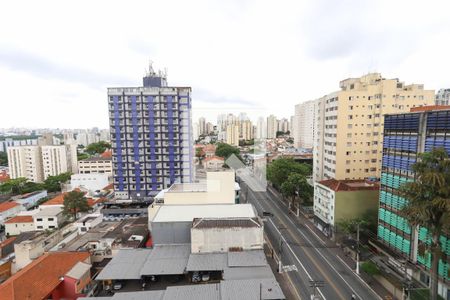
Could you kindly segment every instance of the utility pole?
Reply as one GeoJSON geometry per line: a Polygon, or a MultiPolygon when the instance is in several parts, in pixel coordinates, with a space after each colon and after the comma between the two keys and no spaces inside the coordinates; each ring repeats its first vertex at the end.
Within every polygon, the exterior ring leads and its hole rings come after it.
{"type": "Polygon", "coordinates": [[[359,242],[360,228],[360,224],[358,221],[357,226],[357,238],[356,255],[356,274],[360,275],[359,264],[359,242]]]}

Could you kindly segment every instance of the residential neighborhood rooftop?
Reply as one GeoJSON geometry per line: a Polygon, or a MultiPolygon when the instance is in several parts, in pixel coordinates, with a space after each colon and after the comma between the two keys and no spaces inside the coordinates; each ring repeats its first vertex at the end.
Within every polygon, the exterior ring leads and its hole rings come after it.
{"type": "Polygon", "coordinates": [[[368,190],[378,190],[379,186],[378,182],[373,182],[365,180],[345,180],[327,179],[329,180],[324,180],[319,182],[319,184],[323,185],[335,191],[347,191],[368,190]]]}

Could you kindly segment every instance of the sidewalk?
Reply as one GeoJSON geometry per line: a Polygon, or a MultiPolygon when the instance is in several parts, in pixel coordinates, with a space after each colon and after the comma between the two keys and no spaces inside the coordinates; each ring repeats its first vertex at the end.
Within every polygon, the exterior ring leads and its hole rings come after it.
{"type": "MultiPolygon", "coordinates": [[[[316,227],[312,221],[308,218],[300,211],[299,218],[294,214],[290,215],[295,216],[296,224],[302,224],[307,227],[312,232],[324,242],[326,247],[347,265],[347,267],[353,271],[353,273],[361,279],[381,297],[384,299],[392,299],[392,294],[387,290],[379,283],[368,275],[364,273],[358,275],[355,273],[356,263],[353,259],[346,255],[341,247],[338,246],[335,242],[331,240],[320,230],[316,227]]],[[[281,196],[275,189],[268,185],[268,192],[273,194],[278,200],[281,204],[287,208],[287,204],[283,201],[281,196]]]]}

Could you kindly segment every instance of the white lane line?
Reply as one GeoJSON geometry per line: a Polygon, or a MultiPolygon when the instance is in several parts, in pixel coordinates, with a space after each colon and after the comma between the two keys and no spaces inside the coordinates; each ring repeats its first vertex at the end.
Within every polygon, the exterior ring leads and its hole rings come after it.
{"type": "Polygon", "coordinates": [[[325,246],[326,246],[326,242],[321,238],[320,237],[320,236],[315,233],[313,228],[309,227],[312,225],[305,223],[304,225],[309,229],[311,233],[315,235],[320,242],[325,246]]]}
{"type": "MultiPolygon", "coordinates": [[[[285,238],[277,227],[272,220],[273,219],[269,219],[269,221],[276,230],[291,252],[306,274],[308,276],[309,280],[313,280],[313,279],[302,263],[297,256],[285,238]]],[[[263,212],[264,210],[264,209],[257,199],[255,199],[255,203],[257,203],[259,207],[263,212]]],[[[318,290],[322,298],[322,299],[326,300],[326,299],[321,290],[318,287],[317,291],[318,290]]]]}
{"type": "Polygon", "coordinates": [[[366,282],[349,266],[348,265],[340,256],[336,254],[336,256],[341,262],[344,266],[345,266],[355,275],[365,284],[367,288],[371,290],[376,296],[377,294],[378,299],[382,299],[372,288],[371,286],[366,283],[368,282],[366,282]]]}
{"type": "MultiPolygon", "coordinates": [[[[363,299],[358,294],[352,287],[343,277],[328,260],[317,248],[313,247],[312,247],[324,260],[336,273],[346,284],[350,289],[359,299],[363,299]]],[[[313,245],[310,239],[302,232],[298,229],[294,222],[293,222],[289,216],[285,216],[289,221],[302,236],[312,245],[313,245]]],[[[377,298],[381,298],[374,292],[371,288],[371,292],[375,294],[377,298]]],[[[364,282],[360,277],[356,277],[361,281],[364,282]]],[[[281,209],[277,204],[275,205],[277,205],[279,209],[281,209]]]]}

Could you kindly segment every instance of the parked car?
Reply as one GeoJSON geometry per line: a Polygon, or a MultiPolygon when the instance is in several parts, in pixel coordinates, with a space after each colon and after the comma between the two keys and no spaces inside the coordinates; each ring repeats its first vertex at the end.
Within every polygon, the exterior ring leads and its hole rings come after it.
{"type": "Polygon", "coordinates": [[[199,272],[193,272],[192,277],[192,281],[193,283],[197,283],[201,281],[201,277],[199,272]]]}
{"type": "Polygon", "coordinates": [[[209,273],[206,273],[202,274],[201,280],[204,282],[206,282],[210,280],[210,275],[209,273]]]}
{"type": "Polygon", "coordinates": [[[121,282],[115,282],[113,286],[113,290],[118,290],[122,289],[123,286],[121,282]]]}

